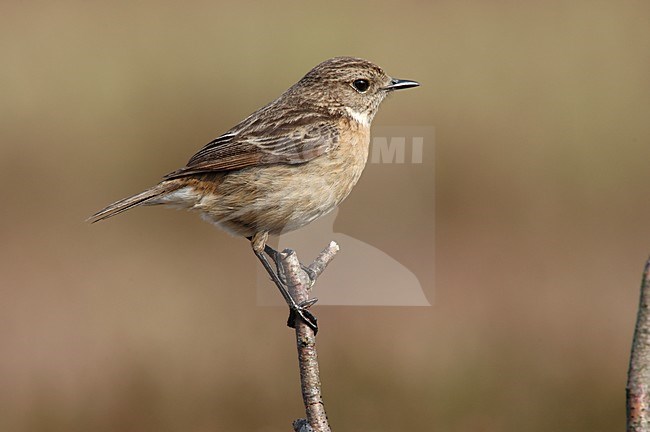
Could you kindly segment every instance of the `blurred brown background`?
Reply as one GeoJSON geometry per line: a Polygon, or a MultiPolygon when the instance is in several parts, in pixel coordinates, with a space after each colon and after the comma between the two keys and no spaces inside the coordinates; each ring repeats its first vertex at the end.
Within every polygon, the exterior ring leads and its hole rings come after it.
{"type": "Polygon", "coordinates": [[[85,217],[115,199],[143,189],[182,164],[199,147],[284,90],[318,62],[336,55],[356,55],[373,60],[395,76],[420,80],[424,86],[386,101],[374,124],[435,127],[435,172],[386,195],[387,171],[371,165],[337,219],[341,231],[423,265],[417,252],[404,251],[394,230],[407,214],[390,200],[399,194],[422,204],[409,214],[435,215],[435,284],[425,284],[432,308],[316,308],[322,327],[319,344],[325,399],[333,428],[338,431],[442,430],[447,431],[609,431],[623,428],[626,369],[642,266],[650,251],[649,197],[650,123],[650,4],[641,1],[579,2],[360,2],[292,3],[144,2],[3,2],[0,6],[0,218],[0,431],[286,431],[302,413],[292,333],[284,327],[285,309],[255,307],[256,263],[248,245],[201,222],[195,215],[161,209],[141,208],[99,225],[83,224],[85,217]]]}

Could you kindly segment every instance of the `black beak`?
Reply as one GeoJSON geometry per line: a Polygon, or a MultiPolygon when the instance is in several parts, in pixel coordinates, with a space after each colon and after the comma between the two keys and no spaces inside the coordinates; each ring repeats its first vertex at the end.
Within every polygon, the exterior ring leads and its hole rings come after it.
{"type": "Polygon", "coordinates": [[[389,85],[382,88],[384,90],[390,91],[410,88],[419,86],[420,84],[417,82],[409,80],[396,79],[392,79],[389,85]]]}

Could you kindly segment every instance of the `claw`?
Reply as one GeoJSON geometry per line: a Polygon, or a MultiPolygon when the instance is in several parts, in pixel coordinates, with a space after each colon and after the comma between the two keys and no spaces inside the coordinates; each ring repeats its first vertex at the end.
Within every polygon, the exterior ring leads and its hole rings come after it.
{"type": "Polygon", "coordinates": [[[299,307],[300,306],[305,309],[308,309],[316,303],[317,303],[318,299],[319,298],[312,298],[299,303],[299,307]]]}
{"type": "Polygon", "coordinates": [[[303,306],[299,305],[294,309],[292,308],[288,317],[287,326],[295,329],[296,321],[298,317],[308,326],[314,331],[314,335],[316,335],[318,331],[317,318],[303,306]]]}

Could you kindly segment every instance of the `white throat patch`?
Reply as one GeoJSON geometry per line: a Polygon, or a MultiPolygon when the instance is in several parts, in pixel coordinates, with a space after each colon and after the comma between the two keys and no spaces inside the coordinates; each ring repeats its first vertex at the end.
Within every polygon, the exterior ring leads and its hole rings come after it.
{"type": "Polygon", "coordinates": [[[370,121],[369,117],[367,113],[361,113],[354,110],[348,107],[345,108],[345,109],[349,116],[357,122],[362,125],[366,127],[370,127],[370,121]]]}

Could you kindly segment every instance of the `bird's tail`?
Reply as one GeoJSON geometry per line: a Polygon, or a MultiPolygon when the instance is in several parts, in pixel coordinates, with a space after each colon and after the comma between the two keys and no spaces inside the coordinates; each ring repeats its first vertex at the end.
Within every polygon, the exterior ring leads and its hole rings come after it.
{"type": "Polygon", "coordinates": [[[155,204],[155,199],[160,197],[177,189],[181,186],[174,182],[164,182],[153,187],[138,194],[125,198],[113,203],[89,217],[86,221],[92,223],[100,221],[116,215],[139,205],[155,204]]]}

